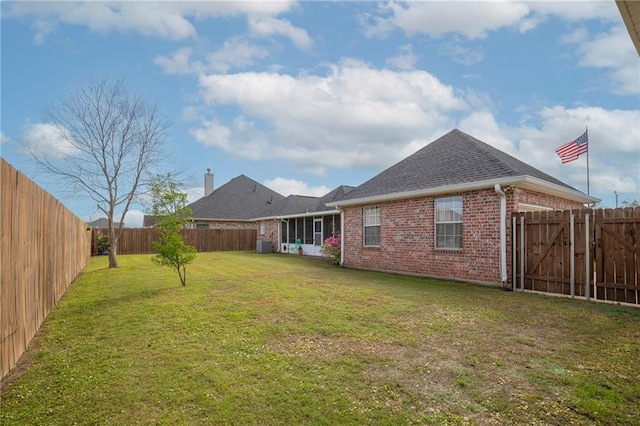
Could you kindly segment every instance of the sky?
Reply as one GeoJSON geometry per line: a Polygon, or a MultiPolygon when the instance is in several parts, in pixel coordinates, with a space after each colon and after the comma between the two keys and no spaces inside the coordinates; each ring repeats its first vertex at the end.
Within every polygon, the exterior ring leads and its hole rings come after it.
{"type": "MultiPolygon", "coordinates": [[[[285,195],[292,194],[321,196],[340,185],[357,186],[451,130],[457,128],[557,178],[583,192],[587,193],[587,155],[563,165],[554,150],[589,130],[589,193],[602,200],[602,207],[614,207],[618,202],[640,200],[640,60],[613,0],[603,1],[459,1],[375,2],[371,1],[137,2],[5,1],[1,2],[1,98],[0,151],[3,158],[62,201],[68,208],[88,222],[101,216],[94,202],[80,196],[70,198],[56,181],[42,174],[24,152],[29,143],[46,144],[53,155],[65,155],[65,145],[52,135],[46,112],[85,78],[124,78],[129,88],[157,107],[169,124],[167,154],[170,163],[180,166],[191,201],[203,196],[204,174],[210,167],[217,188],[241,173],[285,195]]],[[[126,226],[142,226],[143,207],[135,204],[125,220],[126,226]]]]}

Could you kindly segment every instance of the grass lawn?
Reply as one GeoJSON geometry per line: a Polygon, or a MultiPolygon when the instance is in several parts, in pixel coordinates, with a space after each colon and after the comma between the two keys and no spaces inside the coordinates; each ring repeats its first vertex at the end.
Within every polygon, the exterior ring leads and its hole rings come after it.
{"type": "Polygon", "coordinates": [[[176,272],[153,265],[149,256],[119,256],[120,269],[108,270],[106,257],[95,257],[46,321],[30,352],[31,365],[24,374],[3,384],[0,414],[0,425],[146,424],[183,425],[416,424],[640,424],[640,309],[505,291],[468,284],[342,269],[316,259],[251,253],[201,253],[188,270],[187,287],[181,287],[176,272]]]}

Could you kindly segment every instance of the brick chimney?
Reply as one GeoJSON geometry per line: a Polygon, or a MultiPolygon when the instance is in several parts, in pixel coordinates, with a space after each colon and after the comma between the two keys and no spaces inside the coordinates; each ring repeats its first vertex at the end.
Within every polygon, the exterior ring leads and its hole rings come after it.
{"type": "Polygon", "coordinates": [[[205,197],[211,194],[214,190],[214,175],[211,173],[210,168],[207,168],[207,172],[204,176],[204,195],[205,197]]]}

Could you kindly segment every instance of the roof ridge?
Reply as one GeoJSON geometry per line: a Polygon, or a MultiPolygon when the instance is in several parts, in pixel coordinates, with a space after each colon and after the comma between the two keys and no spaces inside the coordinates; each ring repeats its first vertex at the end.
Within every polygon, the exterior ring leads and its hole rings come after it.
{"type": "Polygon", "coordinates": [[[479,182],[498,179],[530,176],[577,191],[562,181],[487,143],[456,128],[452,130],[374,176],[347,194],[345,200],[428,189],[443,188],[474,182],[479,182]]]}
{"type": "Polygon", "coordinates": [[[521,160],[516,157],[472,136],[460,131],[460,132],[472,140],[477,147],[497,161],[496,165],[506,172],[513,173],[518,176],[532,176],[535,174],[539,174],[545,177],[547,181],[561,184],[575,190],[576,189],[543,171],[521,160]],[[528,170],[521,170],[522,167],[528,170]],[[529,172],[535,172],[533,174],[529,172]]]}

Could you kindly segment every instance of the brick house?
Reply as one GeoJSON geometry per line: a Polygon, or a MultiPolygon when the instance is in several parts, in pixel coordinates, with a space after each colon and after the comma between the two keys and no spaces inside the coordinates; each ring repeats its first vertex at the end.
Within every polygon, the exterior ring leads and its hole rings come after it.
{"type": "Polygon", "coordinates": [[[300,246],[304,255],[315,256],[321,256],[320,249],[324,240],[329,237],[341,234],[340,210],[328,207],[327,203],[338,201],[344,197],[354,187],[342,185],[321,197],[290,195],[283,199],[270,205],[256,220],[258,241],[272,241],[272,251],[284,253],[297,254],[297,250],[300,246]]]}
{"type": "Polygon", "coordinates": [[[213,175],[208,171],[205,177],[205,196],[188,205],[192,212],[192,219],[187,228],[206,229],[256,229],[256,222],[253,218],[258,216],[272,204],[284,199],[284,196],[274,191],[244,175],[237,176],[215,190],[213,188],[213,175]]]}
{"type": "Polygon", "coordinates": [[[420,275],[505,286],[510,275],[510,217],[512,212],[538,210],[575,209],[598,200],[459,130],[455,129],[349,192],[341,200],[328,203],[328,207],[341,211],[343,223],[342,242],[342,264],[347,267],[420,275]]]}

